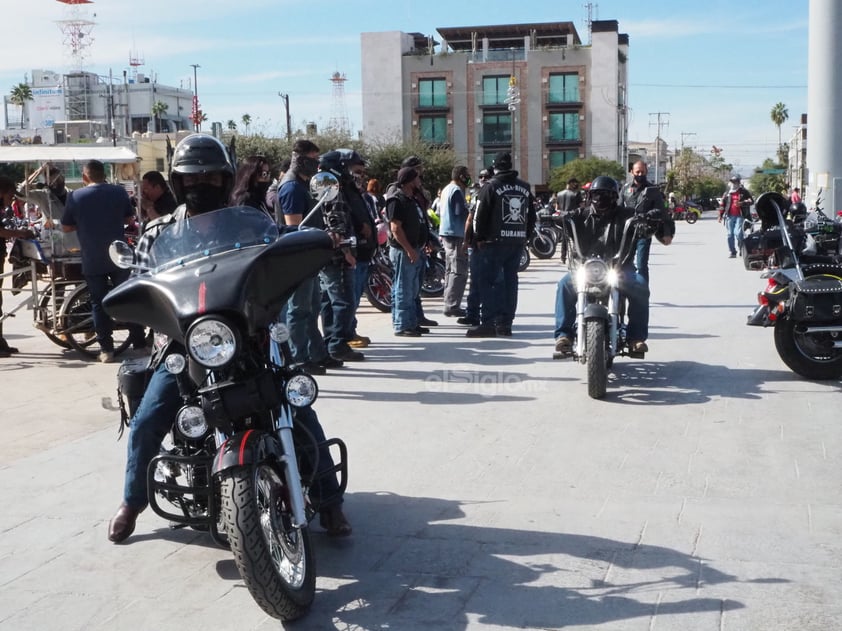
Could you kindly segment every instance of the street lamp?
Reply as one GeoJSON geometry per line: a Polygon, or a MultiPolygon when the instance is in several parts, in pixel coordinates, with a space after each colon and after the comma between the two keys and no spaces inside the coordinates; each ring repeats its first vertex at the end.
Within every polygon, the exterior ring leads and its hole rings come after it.
{"type": "Polygon", "coordinates": [[[197,76],[197,69],[201,66],[198,64],[189,64],[193,67],[194,73],[193,92],[194,90],[192,109],[192,116],[194,124],[194,131],[198,132],[201,131],[201,122],[198,97],[197,76]]]}
{"type": "Polygon", "coordinates": [[[288,141],[291,136],[291,123],[289,107],[289,95],[284,93],[278,92],[279,97],[284,101],[286,118],[286,135],[288,141]]]}
{"type": "Polygon", "coordinates": [[[507,91],[507,95],[504,101],[507,104],[511,119],[512,162],[514,167],[516,163],[515,160],[516,129],[515,118],[515,113],[520,102],[520,92],[517,84],[517,80],[515,74],[515,49],[511,47],[512,59],[512,70],[507,91]]]}

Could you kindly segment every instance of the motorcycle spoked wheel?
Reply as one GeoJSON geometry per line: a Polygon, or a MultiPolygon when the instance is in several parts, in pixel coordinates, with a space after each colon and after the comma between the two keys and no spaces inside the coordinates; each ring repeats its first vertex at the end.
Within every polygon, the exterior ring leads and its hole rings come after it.
{"type": "Polygon", "coordinates": [[[695,213],[691,211],[686,214],[685,222],[689,224],[693,224],[696,223],[699,217],[700,216],[695,213]]]}
{"type": "Polygon", "coordinates": [[[605,397],[607,389],[607,381],[608,367],[606,347],[606,334],[604,321],[599,320],[589,320],[585,322],[586,334],[586,356],[588,393],[591,398],[600,399],[605,397]]]}
{"type": "Polygon", "coordinates": [[[392,307],[392,279],[391,270],[372,267],[368,280],[364,288],[364,293],[369,303],[381,312],[390,312],[392,307]]]}
{"type": "MultiPolygon", "coordinates": [[[[58,320],[60,328],[56,331],[57,335],[71,347],[87,357],[97,357],[101,350],[96,338],[94,328],[90,294],[87,284],[81,284],[63,302],[60,311],[58,320]]],[[[128,348],[130,344],[128,325],[114,321],[113,330],[114,355],[119,354],[128,348]]]]}
{"type": "Polygon", "coordinates": [[[292,528],[290,511],[287,501],[288,489],[272,463],[262,463],[253,467],[233,469],[225,472],[221,479],[222,513],[225,529],[237,567],[252,597],[267,614],[277,619],[288,621],[299,618],[307,612],[315,596],[315,561],[312,553],[309,528],[292,528]]]}
{"type": "Polygon", "coordinates": [[[553,257],[557,248],[557,242],[552,234],[539,229],[535,234],[530,241],[530,250],[538,259],[548,259],[553,257]]]}
{"type": "Polygon", "coordinates": [[[446,269],[445,264],[440,258],[432,258],[429,262],[421,287],[421,295],[427,297],[438,297],[443,295],[444,291],[446,269]]]}
{"type": "Polygon", "coordinates": [[[531,261],[531,256],[528,247],[524,247],[522,251],[518,269],[518,272],[522,272],[526,270],[529,266],[531,261]]]}
{"type": "Polygon", "coordinates": [[[798,330],[802,325],[786,318],[776,322],[774,330],[775,347],[781,359],[794,372],[808,379],[817,380],[825,380],[836,379],[842,376],[842,349],[834,348],[833,343],[839,341],[839,337],[833,337],[833,333],[817,333],[807,334],[798,330]]]}

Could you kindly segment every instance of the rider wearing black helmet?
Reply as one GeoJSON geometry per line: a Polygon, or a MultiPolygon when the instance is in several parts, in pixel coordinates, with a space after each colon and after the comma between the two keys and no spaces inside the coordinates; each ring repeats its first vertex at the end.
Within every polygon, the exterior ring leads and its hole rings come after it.
{"type": "MultiPolygon", "coordinates": [[[[148,504],[146,475],[149,463],[158,454],[162,441],[182,404],[176,377],[165,369],[163,360],[176,345],[171,341],[155,348],[149,366],[153,371],[141,401],[129,424],[128,453],[122,502],[108,526],[108,539],[115,543],[123,541],[133,533],[138,516],[148,504]]],[[[150,223],[138,243],[137,258],[142,266],[154,241],[164,230],[174,229],[189,217],[226,207],[234,178],[233,164],[224,145],[214,137],[204,134],[193,134],[183,139],[176,147],[171,168],[170,179],[177,201],[181,204],[174,213],[159,218],[150,223]]],[[[350,534],[351,528],[341,511],[341,498],[338,503],[322,508],[321,521],[330,534],[340,536],[350,534]]],[[[295,418],[317,437],[324,436],[317,417],[312,408],[302,408],[295,418]]],[[[322,490],[328,496],[338,489],[338,485],[327,477],[322,490]]],[[[320,451],[320,469],[325,471],[321,458],[330,459],[330,454],[320,451]]]]}
{"type": "MultiPolygon", "coordinates": [[[[635,216],[635,210],[619,204],[619,187],[613,177],[599,176],[593,180],[587,194],[585,207],[572,210],[566,217],[572,223],[583,256],[596,255],[613,256],[618,252],[627,220],[635,216]]],[[[627,336],[629,349],[636,353],[644,353],[649,350],[647,346],[649,311],[649,288],[644,278],[634,268],[634,248],[629,248],[621,264],[622,274],[619,280],[620,290],[629,299],[627,336]]],[[[558,281],[555,308],[555,351],[563,356],[572,355],[572,342],[576,328],[576,296],[570,272],[558,281]]],[[[573,272],[582,262],[574,248],[570,248],[570,267],[573,272]]]]}

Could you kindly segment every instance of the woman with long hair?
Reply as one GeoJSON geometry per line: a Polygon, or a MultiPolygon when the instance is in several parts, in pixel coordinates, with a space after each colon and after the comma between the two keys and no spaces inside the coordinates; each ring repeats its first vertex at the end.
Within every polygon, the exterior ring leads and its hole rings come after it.
{"type": "Polygon", "coordinates": [[[266,194],[271,183],[272,173],[268,160],[263,155],[251,155],[244,159],[238,166],[234,185],[229,203],[234,206],[249,206],[260,209],[271,214],[266,204],[266,194]]]}

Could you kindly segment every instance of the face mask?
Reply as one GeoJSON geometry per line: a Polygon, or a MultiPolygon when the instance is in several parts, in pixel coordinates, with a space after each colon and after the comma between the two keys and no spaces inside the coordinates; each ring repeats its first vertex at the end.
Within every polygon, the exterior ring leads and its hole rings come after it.
{"type": "Polygon", "coordinates": [[[360,174],[352,174],[353,179],[356,186],[361,192],[365,192],[365,184],[366,184],[364,175],[360,174]]]}
{"type": "Polygon", "coordinates": [[[258,198],[262,199],[265,197],[270,185],[270,182],[256,182],[254,186],[255,191],[258,198]]]}
{"type": "Polygon", "coordinates": [[[201,183],[185,189],[185,203],[188,209],[195,214],[207,212],[225,207],[227,200],[224,198],[223,189],[206,183],[201,183]]]}
{"type": "Polygon", "coordinates": [[[640,185],[646,182],[646,176],[644,175],[635,175],[633,178],[635,184],[640,185]]]}

